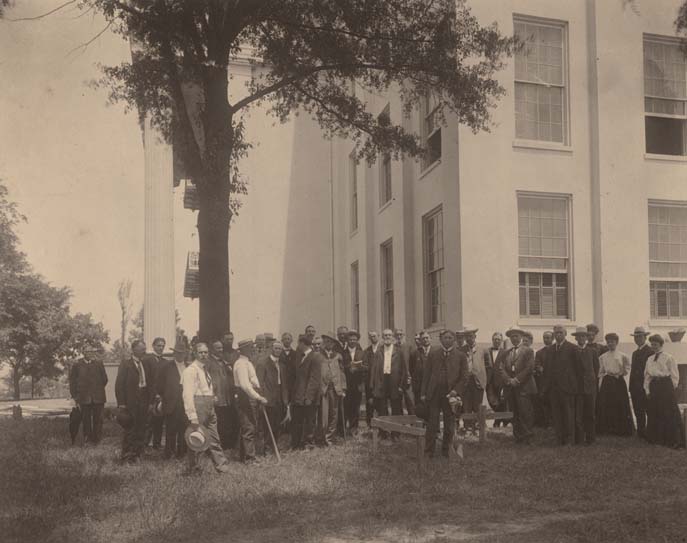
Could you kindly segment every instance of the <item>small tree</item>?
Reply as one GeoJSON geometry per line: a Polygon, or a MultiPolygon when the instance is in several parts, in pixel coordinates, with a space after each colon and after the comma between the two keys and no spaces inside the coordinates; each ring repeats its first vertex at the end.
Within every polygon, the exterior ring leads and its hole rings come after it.
{"type": "Polygon", "coordinates": [[[121,314],[120,327],[120,345],[124,345],[126,341],[126,334],[128,325],[131,318],[131,312],[132,308],[131,303],[131,299],[132,279],[124,279],[120,281],[118,288],[117,296],[120,307],[121,314]]]}

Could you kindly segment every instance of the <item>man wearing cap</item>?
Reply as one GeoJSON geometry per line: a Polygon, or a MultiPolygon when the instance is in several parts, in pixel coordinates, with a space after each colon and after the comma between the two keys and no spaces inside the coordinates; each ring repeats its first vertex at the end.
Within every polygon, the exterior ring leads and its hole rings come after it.
{"type": "Polygon", "coordinates": [[[629,382],[629,388],[633,409],[637,423],[637,433],[640,438],[646,438],[647,408],[647,402],[646,393],[644,387],[645,369],[648,358],[654,354],[652,348],[647,342],[647,338],[649,333],[644,326],[636,326],[632,335],[637,348],[632,354],[630,375],[629,382]]]}
{"type": "MultiPolygon", "coordinates": [[[[153,340],[153,353],[146,354],[145,358],[150,368],[150,384],[154,387],[157,375],[160,369],[167,364],[167,360],[163,356],[166,343],[165,338],[158,337],[153,340]]],[[[150,445],[152,439],[152,445],[155,450],[160,448],[163,434],[164,418],[163,414],[156,414],[154,410],[149,417],[146,444],[150,445]]],[[[159,398],[154,398],[154,402],[158,402],[159,398]]],[[[155,394],[152,388],[151,393],[155,394]]]]}
{"type": "MultiPolygon", "coordinates": [[[[370,387],[375,400],[375,409],[380,416],[387,416],[389,412],[389,403],[391,408],[391,415],[402,415],[402,403],[403,387],[407,380],[407,368],[399,348],[396,344],[393,330],[385,329],[382,335],[383,345],[379,348],[370,368],[370,387]]],[[[380,432],[381,437],[386,437],[386,432],[380,432]]]]}
{"type": "Polygon", "coordinates": [[[517,327],[511,327],[506,333],[513,347],[502,352],[496,362],[497,370],[502,385],[513,413],[513,433],[516,443],[529,444],[533,435],[533,412],[531,398],[537,391],[533,376],[534,368],[534,354],[531,348],[521,344],[524,332],[517,327]]]}
{"type": "Polygon", "coordinates": [[[460,406],[468,377],[468,363],[466,355],[455,345],[455,333],[448,329],[442,331],[440,336],[441,348],[430,351],[427,365],[424,371],[421,393],[421,400],[428,403],[430,411],[427,429],[427,438],[424,452],[430,457],[434,456],[436,441],[435,437],[439,431],[440,413],[443,413],[444,428],[442,446],[442,455],[448,456],[455,429],[455,415],[453,409],[454,404],[460,406]]]}
{"type": "MultiPolygon", "coordinates": [[[[287,370],[286,364],[282,357],[284,349],[282,342],[276,341],[272,344],[270,355],[258,362],[255,370],[260,386],[260,391],[267,401],[264,407],[275,441],[279,436],[281,423],[284,418],[288,401],[287,370]]],[[[264,415],[258,413],[259,424],[262,428],[262,435],[265,442],[272,445],[264,415]]]]}
{"type": "Polygon", "coordinates": [[[365,389],[366,413],[366,420],[368,428],[371,428],[371,422],[373,417],[375,406],[374,395],[371,387],[370,386],[370,376],[380,345],[378,332],[374,330],[370,330],[368,333],[369,346],[364,350],[364,365],[366,369],[365,381],[364,385],[365,389]]]}
{"type": "Polygon", "coordinates": [[[342,361],[345,374],[346,390],[346,394],[344,400],[344,417],[350,431],[355,434],[358,430],[360,409],[366,378],[369,370],[365,364],[366,360],[365,353],[359,344],[360,335],[357,330],[352,329],[348,331],[346,346],[344,350],[342,361]]]}
{"type": "Polygon", "coordinates": [[[578,356],[578,393],[576,397],[575,412],[575,444],[583,443],[590,445],[595,442],[596,416],[596,398],[599,368],[599,358],[596,349],[587,346],[588,331],[586,327],[577,327],[576,331],[572,334],[575,338],[579,349],[578,356]]]}
{"type": "Polygon", "coordinates": [[[600,331],[598,326],[593,323],[589,323],[586,327],[588,334],[586,347],[595,350],[598,357],[607,352],[608,352],[609,348],[605,345],[601,343],[596,342],[596,338],[600,331]]]}
{"type": "Polygon", "coordinates": [[[228,399],[228,404],[226,426],[226,443],[229,448],[233,449],[237,446],[240,428],[237,403],[237,398],[233,376],[233,367],[240,354],[234,347],[234,334],[230,331],[222,338],[223,348],[223,357],[225,365],[227,379],[228,399]]]}
{"type": "Polygon", "coordinates": [[[152,371],[148,361],[144,359],[146,348],[145,342],[141,340],[134,340],[131,345],[132,358],[122,361],[119,366],[115,386],[115,392],[118,408],[127,413],[130,423],[124,429],[121,457],[123,462],[133,463],[139,460],[144,449],[149,411],[155,398],[155,393],[151,377],[152,371]]]}
{"type": "Polygon", "coordinates": [[[253,347],[252,341],[248,339],[239,342],[238,347],[241,355],[234,365],[233,371],[236,390],[238,397],[238,406],[240,425],[241,450],[240,455],[242,460],[247,463],[255,462],[256,457],[256,440],[258,444],[257,448],[261,453],[264,445],[261,429],[258,425],[259,409],[268,403],[267,399],[258,392],[260,385],[254,365],[248,358],[253,347]]]}
{"type": "Polygon", "coordinates": [[[299,340],[299,348],[301,356],[297,357],[297,364],[294,372],[292,386],[289,392],[289,409],[291,421],[290,427],[291,431],[291,448],[295,450],[313,447],[316,415],[322,381],[321,374],[324,357],[312,349],[312,343],[309,336],[304,335],[299,340]]]}
{"type": "Polygon", "coordinates": [[[537,387],[537,395],[533,397],[534,417],[534,422],[535,426],[544,428],[548,427],[550,420],[550,408],[549,399],[546,392],[547,388],[544,382],[546,372],[547,358],[549,354],[551,345],[553,344],[553,331],[545,331],[542,336],[544,346],[535,352],[535,365],[534,376],[537,387]]]}
{"type": "MultiPolygon", "coordinates": [[[[462,349],[466,355],[468,363],[468,376],[463,397],[463,413],[477,413],[483,401],[485,388],[487,384],[488,357],[482,348],[478,347],[476,343],[476,336],[478,328],[467,324],[462,331],[464,335],[466,343],[462,349]]],[[[476,426],[475,421],[464,421],[464,430],[471,431],[474,435],[476,426]]]]}
{"type": "Polygon", "coordinates": [[[182,379],[183,373],[187,366],[188,350],[183,342],[178,341],[173,348],[174,360],[165,362],[158,373],[155,385],[157,393],[161,399],[161,405],[165,423],[165,445],[164,454],[165,458],[170,458],[175,455],[182,458],[186,451],[186,445],[184,434],[187,424],[183,401],[182,379]]]}
{"type": "Polygon", "coordinates": [[[575,435],[575,402],[578,391],[578,375],[579,361],[578,348],[566,339],[567,331],[563,325],[557,325],[553,327],[554,342],[550,348],[549,354],[545,368],[544,381],[550,401],[552,418],[557,440],[560,445],[574,444],[575,435]]]}
{"type": "Polygon", "coordinates": [[[231,444],[230,435],[231,430],[230,426],[229,417],[230,404],[232,400],[233,390],[232,383],[229,382],[228,371],[234,370],[226,364],[223,355],[223,344],[220,340],[210,343],[210,353],[207,360],[207,364],[213,383],[213,391],[215,398],[215,411],[217,419],[217,428],[220,439],[220,443],[223,449],[229,449],[231,444]]]}
{"type": "Polygon", "coordinates": [[[416,346],[406,342],[406,337],[403,329],[398,328],[394,330],[396,342],[401,352],[406,368],[407,379],[403,386],[403,401],[408,415],[415,415],[415,400],[412,389],[412,381],[410,371],[410,359],[414,354],[416,346]]]}
{"type": "Polygon", "coordinates": [[[431,348],[431,339],[429,333],[424,330],[419,333],[419,345],[412,357],[409,366],[409,370],[411,374],[411,385],[416,402],[416,415],[421,418],[427,420],[429,416],[429,409],[426,403],[421,400],[422,393],[421,392],[423,376],[431,348]]]}
{"type": "Polygon", "coordinates": [[[97,444],[101,441],[102,431],[103,408],[106,401],[105,387],[108,381],[107,375],[102,362],[97,358],[98,350],[94,346],[85,345],[83,349],[83,358],[73,365],[69,374],[70,393],[76,405],[80,409],[82,416],[84,443],[97,444]]]}
{"type": "MultiPolygon", "coordinates": [[[[205,343],[200,342],[195,345],[195,360],[183,371],[182,380],[184,409],[192,431],[198,430],[201,425],[204,429],[209,443],[206,451],[218,472],[228,472],[227,461],[220,443],[217,428],[217,420],[214,407],[215,399],[213,388],[213,381],[207,363],[208,363],[209,349],[205,343]]],[[[188,455],[190,472],[199,471],[198,458],[200,454],[189,448],[188,455]]]]}
{"type": "Polygon", "coordinates": [[[336,433],[339,420],[339,405],[342,399],[346,401],[347,382],[342,357],[336,350],[337,339],[332,332],[322,335],[324,359],[321,368],[321,401],[320,405],[321,411],[322,442],[324,446],[330,446],[333,442],[336,433]]]}

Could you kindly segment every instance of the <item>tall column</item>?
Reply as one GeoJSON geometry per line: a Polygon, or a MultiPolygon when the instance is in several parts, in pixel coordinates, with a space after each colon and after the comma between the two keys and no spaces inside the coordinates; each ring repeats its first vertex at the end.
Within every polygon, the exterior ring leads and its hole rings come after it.
{"type": "Polygon", "coordinates": [[[173,173],[172,146],[164,142],[158,130],[146,119],[143,132],[145,171],[145,258],[144,309],[144,339],[149,349],[152,349],[152,342],[155,337],[162,337],[166,339],[168,349],[174,344],[176,327],[175,318],[174,259],[173,173]]]}

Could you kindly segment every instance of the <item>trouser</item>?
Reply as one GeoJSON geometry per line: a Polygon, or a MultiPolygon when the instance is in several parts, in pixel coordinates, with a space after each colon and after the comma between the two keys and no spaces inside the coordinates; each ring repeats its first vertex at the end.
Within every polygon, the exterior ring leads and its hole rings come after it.
{"type": "Polygon", "coordinates": [[[103,408],[104,404],[100,403],[91,403],[89,404],[79,404],[82,414],[83,433],[85,442],[88,442],[96,444],[100,442],[102,434],[103,414],[103,408]]]}
{"type": "Polygon", "coordinates": [[[344,399],[344,416],[349,429],[352,430],[357,430],[359,423],[360,409],[362,398],[362,393],[358,385],[357,385],[351,381],[351,386],[347,389],[345,398],[344,399]]]}
{"type": "Polygon", "coordinates": [[[148,425],[145,444],[150,445],[152,439],[152,445],[155,449],[161,446],[163,431],[164,419],[164,415],[150,415],[148,425]]]}
{"type": "MultiPolygon", "coordinates": [[[[474,375],[469,375],[462,399],[463,403],[463,413],[477,413],[484,397],[484,389],[478,385],[474,375]]],[[[465,428],[470,428],[474,429],[477,426],[475,421],[464,421],[463,422],[465,428]]]]}
{"type": "Polygon", "coordinates": [[[274,445],[270,436],[270,428],[275,441],[278,441],[279,435],[280,435],[281,423],[284,417],[284,406],[281,404],[270,406],[264,406],[264,410],[269,420],[270,427],[268,429],[265,417],[262,413],[258,413],[259,423],[262,429],[262,433],[265,445],[264,450],[268,448],[274,452],[274,445]]]}
{"type": "Polygon", "coordinates": [[[132,462],[139,458],[143,452],[145,444],[146,434],[148,426],[148,412],[149,406],[147,401],[140,401],[135,407],[127,407],[128,411],[132,418],[131,425],[124,430],[121,456],[122,460],[132,462]]]}
{"type": "Polygon", "coordinates": [[[240,428],[240,457],[243,461],[247,461],[255,459],[256,451],[260,454],[264,454],[264,443],[262,437],[262,427],[258,425],[258,415],[263,416],[259,412],[259,407],[257,401],[250,399],[242,390],[239,394],[238,405],[240,428]]]}
{"type": "Polygon", "coordinates": [[[630,394],[632,402],[632,405],[637,425],[637,433],[640,438],[646,438],[647,412],[647,398],[644,389],[640,387],[641,388],[634,388],[630,389],[630,394]]]}
{"type": "Polygon", "coordinates": [[[509,402],[513,411],[513,434],[516,442],[528,442],[531,438],[533,434],[534,414],[530,395],[523,392],[517,387],[508,387],[507,392],[509,396],[509,402]]]}
{"type": "Polygon", "coordinates": [[[556,388],[553,388],[550,393],[551,414],[557,440],[562,445],[574,442],[575,434],[575,395],[567,393],[556,388]]]}
{"type": "Polygon", "coordinates": [[[215,404],[215,411],[217,419],[217,427],[220,443],[223,449],[229,449],[231,444],[230,435],[231,430],[229,420],[231,407],[227,405],[220,406],[215,404]]]}
{"type": "Polygon", "coordinates": [[[429,420],[427,426],[425,452],[430,455],[434,455],[436,438],[440,428],[440,413],[443,413],[443,419],[444,425],[443,429],[442,450],[442,454],[448,455],[449,448],[452,442],[455,430],[455,415],[450,405],[445,393],[436,392],[429,402],[430,409],[429,420]]]}
{"type": "Polygon", "coordinates": [[[233,449],[237,447],[239,441],[240,425],[237,402],[233,401],[228,407],[226,421],[226,441],[228,448],[233,449]]]}
{"type": "MultiPolygon", "coordinates": [[[[214,396],[194,396],[194,403],[198,419],[198,423],[206,428],[209,442],[209,447],[205,452],[210,458],[216,468],[225,465],[228,461],[222,450],[217,429],[217,420],[214,405],[214,396]]],[[[202,453],[198,453],[188,448],[189,469],[194,469],[198,467],[199,458],[202,453]]]]}
{"type": "Polygon", "coordinates": [[[187,450],[184,433],[188,422],[184,411],[183,400],[180,399],[175,406],[173,411],[165,416],[165,455],[169,457],[175,454],[179,457],[183,456],[187,450]]]}
{"type": "Polygon", "coordinates": [[[412,388],[410,386],[403,390],[403,402],[404,400],[406,410],[408,415],[415,415],[416,410],[415,405],[415,399],[412,388]]]}
{"type": "Polygon", "coordinates": [[[596,434],[595,429],[596,424],[595,415],[596,393],[590,394],[580,394],[575,396],[575,443],[578,444],[585,442],[589,444],[594,442],[596,434]]]}
{"type": "Polygon", "coordinates": [[[317,405],[291,405],[291,449],[302,449],[306,446],[314,445],[314,432],[317,409],[317,405]]]}
{"type": "MultiPolygon", "coordinates": [[[[392,415],[403,415],[402,400],[402,396],[396,391],[391,390],[391,375],[384,375],[384,380],[383,393],[382,397],[375,398],[375,409],[377,412],[378,416],[388,416],[389,412],[389,403],[390,405],[392,415]]],[[[379,435],[383,438],[387,437],[388,433],[380,430],[379,435]]],[[[391,435],[395,437],[396,433],[391,435]]]]}
{"type": "Polygon", "coordinates": [[[371,422],[374,415],[375,407],[375,400],[371,388],[368,386],[366,386],[365,391],[365,400],[366,404],[365,407],[366,421],[368,428],[371,428],[371,422]]]}

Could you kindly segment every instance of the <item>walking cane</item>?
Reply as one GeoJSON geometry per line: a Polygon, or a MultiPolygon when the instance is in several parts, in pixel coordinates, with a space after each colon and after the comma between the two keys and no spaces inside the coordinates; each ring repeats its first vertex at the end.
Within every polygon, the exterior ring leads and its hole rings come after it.
{"type": "Polygon", "coordinates": [[[269,419],[263,405],[261,406],[261,410],[265,419],[267,426],[275,452],[279,464],[281,462],[281,458],[277,444],[273,433],[269,419]]]}

